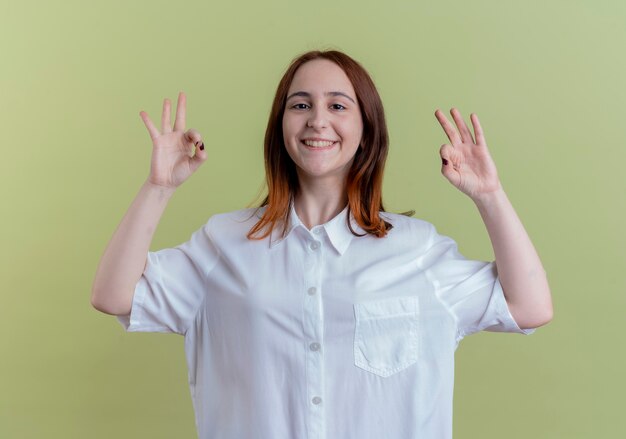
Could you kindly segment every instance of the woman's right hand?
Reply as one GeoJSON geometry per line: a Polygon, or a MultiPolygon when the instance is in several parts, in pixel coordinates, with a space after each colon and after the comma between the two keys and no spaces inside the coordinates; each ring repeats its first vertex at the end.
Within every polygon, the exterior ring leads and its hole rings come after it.
{"type": "Polygon", "coordinates": [[[186,108],[186,97],[184,93],[179,92],[175,123],[172,131],[170,111],[171,104],[169,98],[164,100],[160,131],[156,128],[146,112],[141,110],[140,115],[149,132],[153,145],[150,174],[147,181],[152,184],[175,189],[185,181],[207,158],[207,153],[204,149],[203,141],[199,132],[193,129],[185,130],[186,108]]]}

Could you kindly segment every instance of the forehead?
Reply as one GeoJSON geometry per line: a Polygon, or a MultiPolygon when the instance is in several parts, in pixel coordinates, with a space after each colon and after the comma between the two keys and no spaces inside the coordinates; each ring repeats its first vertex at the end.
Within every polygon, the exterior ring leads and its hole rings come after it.
{"type": "Polygon", "coordinates": [[[290,93],[296,91],[319,91],[323,92],[330,91],[342,91],[351,96],[355,95],[352,84],[344,71],[338,65],[331,61],[324,59],[317,59],[308,62],[299,67],[295,74],[289,89],[290,93]]]}

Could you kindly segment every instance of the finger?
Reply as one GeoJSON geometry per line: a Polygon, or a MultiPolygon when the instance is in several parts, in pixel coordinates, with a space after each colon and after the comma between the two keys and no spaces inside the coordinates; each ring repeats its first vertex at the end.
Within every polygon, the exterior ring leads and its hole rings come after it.
{"type": "Polygon", "coordinates": [[[450,111],[453,117],[458,128],[462,139],[464,143],[475,143],[471,133],[468,128],[458,109],[452,108],[450,111]]]}
{"type": "Polygon", "coordinates": [[[196,130],[194,129],[189,129],[188,131],[184,133],[184,138],[187,143],[192,145],[199,146],[202,142],[202,137],[200,133],[196,130]]]}
{"type": "Polygon", "coordinates": [[[156,128],[146,112],[142,111],[139,113],[146,127],[147,128],[151,138],[153,141],[157,139],[158,138],[160,134],[157,128],[156,128]]]}
{"type": "Polygon", "coordinates": [[[448,120],[445,115],[441,110],[437,109],[435,115],[437,119],[442,127],[448,138],[453,144],[462,142],[462,140],[458,133],[452,124],[448,120]]]}
{"type": "Polygon", "coordinates": [[[453,146],[448,144],[443,144],[445,145],[442,145],[439,152],[442,160],[442,172],[445,167],[454,167],[452,159],[454,154],[454,148],[453,146]]]}
{"type": "Polygon", "coordinates": [[[171,103],[169,99],[165,97],[163,107],[161,125],[161,129],[162,133],[168,133],[172,131],[170,124],[171,124],[171,118],[170,111],[171,103]]]}
{"type": "Polygon", "coordinates": [[[453,146],[448,144],[443,144],[439,151],[442,161],[441,173],[452,183],[456,185],[458,178],[458,168],[455,159],[455,150],[453,146]]]}
{"type": "Polygon", "coordinates": [[[174,128],[175,131],[185,131],[186,111],[186,95],[182,91],[179,93],[174,128]]]}
{"type": "Polygon", "coordinates": [[[195,172],[199,166],[207,160],[208,155],[206,149],[196,148],[195,154],[189,161],[189,165],[193,173],[194,172],[195,172]]]}
{"type": "Polygon", "coordinates": [[[473,112],[470,116],[471,121],[473,126],[477,144],[481,144],[486,145],[486,142],[482,128],[478,119],[478,116],[474,113],[473,112]]]}

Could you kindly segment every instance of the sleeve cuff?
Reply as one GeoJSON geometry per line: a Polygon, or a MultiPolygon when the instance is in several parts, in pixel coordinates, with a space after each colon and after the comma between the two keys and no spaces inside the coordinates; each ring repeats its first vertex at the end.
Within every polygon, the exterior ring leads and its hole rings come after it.
{"type": "Polygon", "coordinates": [[[133,296],[131,309],[131,313],[128,315],[121,315],[115,316],[126,332],[134,332],[143,330],[142,326],[143,302],[145,298],[147,289],[147,280],[142,276],[136,286],[133,296]]]}
{"type": "Polygon", "coordinates": [[[494,294],[497,294],[497,298],[498,314],[502,320],[502,329],[499,331],[506,332],[511,332],[520,333],[525,335],[529,335],[535,332],[537,328],[521,329],[513,317],[508,306],[502,287],[498,278],[496,282],[494,294]]]}

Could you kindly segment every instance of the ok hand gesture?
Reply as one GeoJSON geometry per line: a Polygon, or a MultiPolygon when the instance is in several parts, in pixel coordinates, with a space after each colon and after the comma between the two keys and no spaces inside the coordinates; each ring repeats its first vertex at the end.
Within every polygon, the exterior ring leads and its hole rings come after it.
{"type": "Polygon", "coordinates": [[[150,174],[147,182],[154,184],[171,188],[176,188],[186,180],[207,158],[207,153],[204,149],[202,138],[198,131],[191,129],[185,132],[186,106],[186,97],[184,93],[179,92],[175,123],[172,131],[170,119],[170,102],[168,98],[164,100],[160,131],[156,128],[146,112],[141,111],[140,115],[149,132],[153,145],[150,174]]]}
{"type": "Polygon", "coordinates": [[[455,107],[450,111],[458,130],[448,120],[442,111],[436,110],[435,115],[452,144],[445,144],[439,149],[442,160],[442,174],[456,187],[475,201],[484,196],[501,188],[495,165],[489,153],[482,129],[476,114],[471,114],[470,118],[474,129],[475,140],[465,123],[459,111],[455,107]]]}

